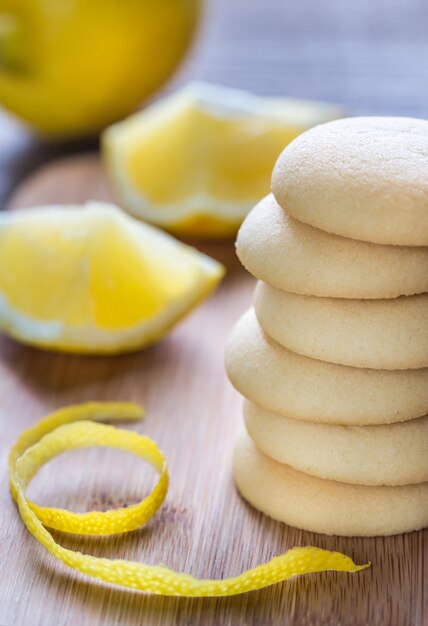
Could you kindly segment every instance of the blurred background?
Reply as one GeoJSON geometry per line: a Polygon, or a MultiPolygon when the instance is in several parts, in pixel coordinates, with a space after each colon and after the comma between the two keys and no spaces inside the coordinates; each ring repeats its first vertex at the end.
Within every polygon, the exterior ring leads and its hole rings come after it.
{"type": "Polygon", "coordinates": [[[341,102],[355,114],[405,114],[426,117],[428,110],[428,4],[423,0],[362,0],[345,2],[341,0],[212,0],[208,2],[204,28],[186,70],[188,75],[250,89],[263,94],[277,94],[341,102]]]}
{"type": "MultiPolygon", "coordinates": [[[[245,88],[264,95],[282,95],[336,102],[344,105],[350,114],[395,114],[428,117],[428,4],[423,0],[360,0],[353,2],[336,0],[206,0],[196,39],[179,70],[160,92],[168,91],[192,79],[202,79],[229,86],[245,88]]],[[[62,155],[97,148],[97,139],[49,143],[37,138],[12,115],[0,110],[0,201],[2,205],[19,180],[39,165],[62,155]]],[[[160,47],[168,45],[168,41],[160,41],[160,47]]]]}

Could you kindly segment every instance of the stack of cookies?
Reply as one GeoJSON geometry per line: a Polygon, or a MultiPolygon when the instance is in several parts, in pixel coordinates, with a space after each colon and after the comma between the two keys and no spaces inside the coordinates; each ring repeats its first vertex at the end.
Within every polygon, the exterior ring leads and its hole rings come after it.
{"type": "Polygon", "coordinates": [[[291,525],[317,532],[342,535],[389,535],[428,527],[428,122],[414,118],[350,118],[321,125],[301,135],[284,150],[274,169],[272,182],[273,194],[261,201],[248,216],[238,235],[237,250],[241,262],[258,280],[253,307],[237,323],[227,349],[226,364],[231,382],[244,397],[245,432],[236,445],[234,468],[235,480],[242,495],[259,510],[291,525]]]}

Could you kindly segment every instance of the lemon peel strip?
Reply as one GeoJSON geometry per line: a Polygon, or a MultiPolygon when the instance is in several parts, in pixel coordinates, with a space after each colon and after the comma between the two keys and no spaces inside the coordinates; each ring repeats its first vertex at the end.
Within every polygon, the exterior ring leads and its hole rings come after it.
{"type": "Polygon", "coordinates": [[[132,589],[136,589],[161,595],[191,597],[230,596],[266,587],[297,575],[330,570],[356,573],[370,565],[357,565],[346,555],[309,546],[293,548],[284,554],[235,577],[221,580],[201,579],[160,566],[156,566],[124,560],[100,558],[64,548],[56,542],[45,526],[71,533],[98,535],[128,532],[146,523],[160,507],[166,497],[168,486],[168,473],[165,458],[156,444],[149,438],[134,432],[95,422],[102,419],[137,420],[143,418],[143,410],[137,405],[129,403],[89,403],[64,408],[51,414],[33,427],[23,432],[12,449],[9,458],[9,472],[11,491],[23,520],[29,531],[47,550],[66,565],[96,579],[132,589]],[[152,465],[159,474],[159,479],[149,496],[136,505],[107,511],[78,514],[66,510],[38,506],[26,498],[25,490],[32,478],[45,463],[64,451],[89,446],[106,446],[121,449],[137,455],[152,465]]]}

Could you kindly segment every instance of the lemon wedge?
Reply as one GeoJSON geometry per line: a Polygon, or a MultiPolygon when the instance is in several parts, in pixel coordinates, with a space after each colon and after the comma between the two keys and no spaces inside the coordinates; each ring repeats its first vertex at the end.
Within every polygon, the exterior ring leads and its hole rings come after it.
{"type": "Polygon", "coordinates": [[[0,328],[20,341],[51,349],[85,353],[116,353],[147,346],[163,336],[174,324],[212,291],[223,275],[224,269],[219,263],[155,228],[133,219],[112,205],[94,202],[83,206],[41,207],[18,212],[0,213],[0,328]]]}
{"type": "Polygon", "coordinates": [[[234,235],[243,219],[255,203],[269,192],[272,168],[284,147],[299,134],[315,124],[339,117],[341,113],[338,107],[329,104],[280,98],[265,98],[243,91],[202,83],[191,83],[186,87],[123,121],[108,128],[102,136],[103,157],[112,186],[119,203],[132,214],[181,235],[214,238],[234,235]]]}

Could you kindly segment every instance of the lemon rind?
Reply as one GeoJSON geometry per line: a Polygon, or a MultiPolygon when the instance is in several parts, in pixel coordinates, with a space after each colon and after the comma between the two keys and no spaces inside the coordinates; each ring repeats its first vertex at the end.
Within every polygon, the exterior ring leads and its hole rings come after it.
{"type": "Polygon", "coordinates": [[[109,418],[138,420],[145,413],[138,405],[127,403],[87,403],[63,408],[47,416],[31,428],[22,433],[11,450],[8,463],[10,490],[22,519],[28,530],[43,547],[62,563],[93,578],[134,590],[169,596],[196,597],[232,596],[269,586],[301,574],[329,571],[359,572],[371,564],[358,565],[349,557],[341,553],[328,551],[311,546],[297,547],[264,563],[231,578],[215,579],[199,579],[189,574],[172,570],[162,565],[150,565],[145,562],[103,558],[68,549],[58,543],[48,529],[54,529],[74,535],[120,535],[135,530],[148,522],[163,504],[168,491],[169,477],[165,456],[153,440],[136,432],[90,421],[109,418]],[[39,469],[56,456],[66,451],[95,446],[112,447],[134,454],[149,463],[160,476],[151,493],[142,500],[127,507],[82,513],[37,505],[26,497],[26,488],[39,469]]]}

